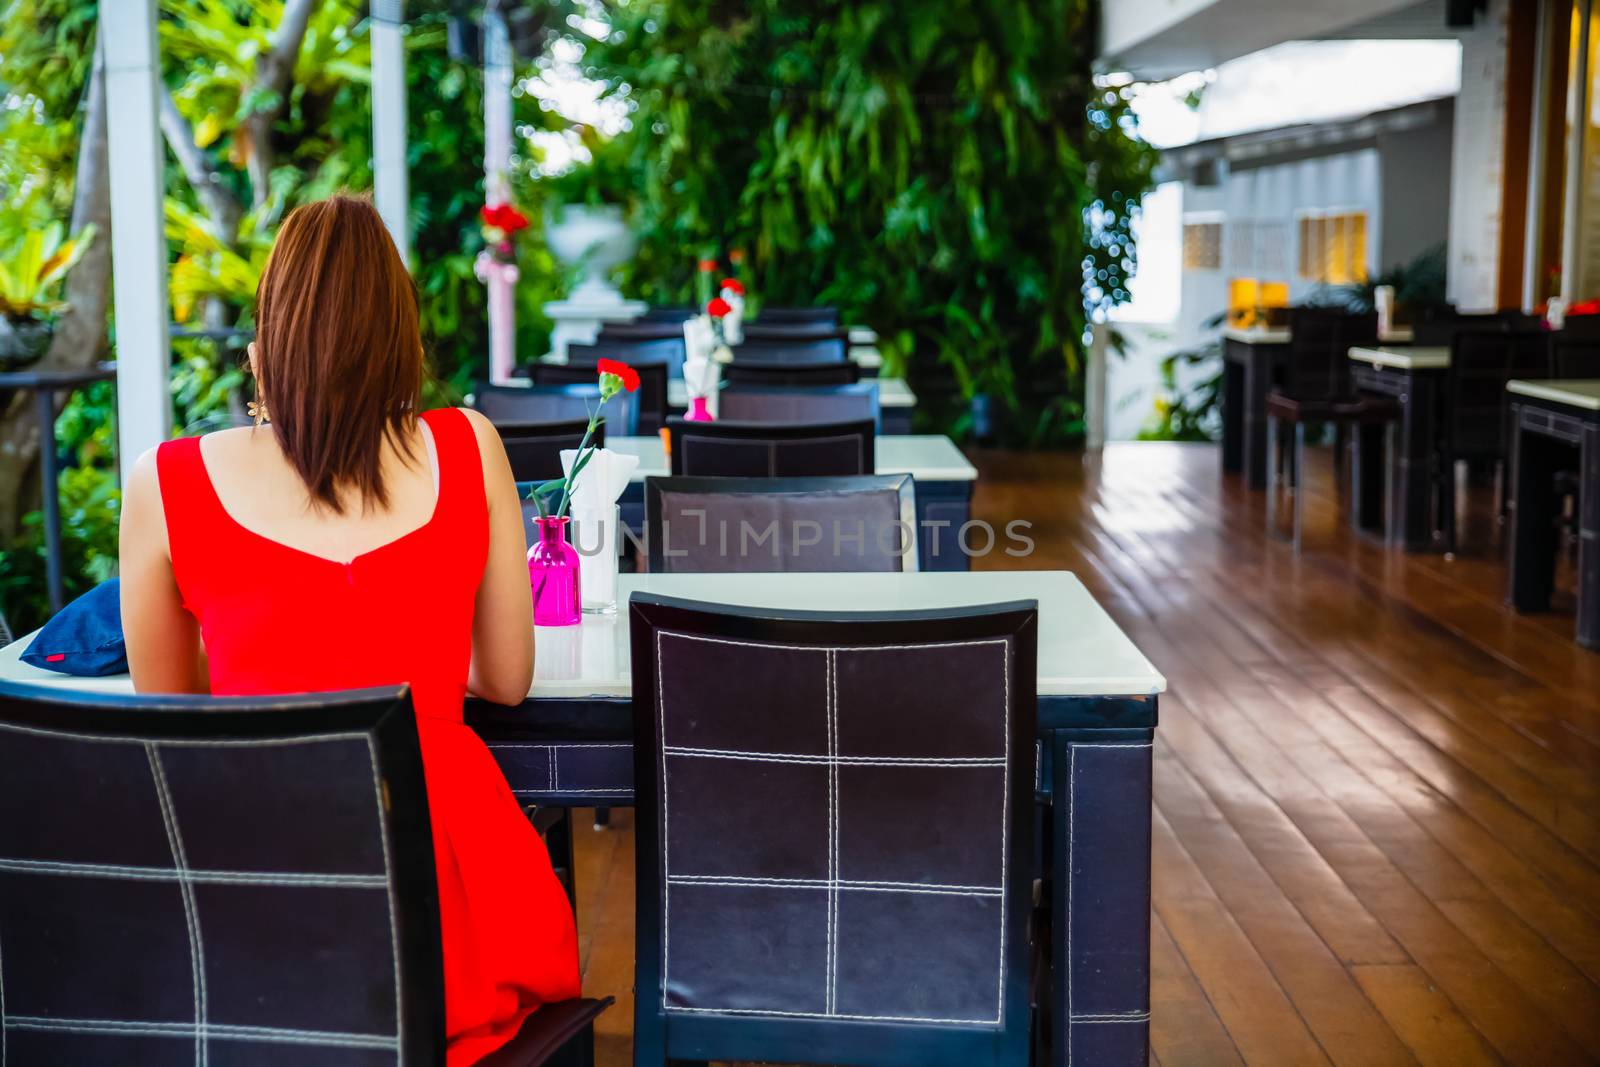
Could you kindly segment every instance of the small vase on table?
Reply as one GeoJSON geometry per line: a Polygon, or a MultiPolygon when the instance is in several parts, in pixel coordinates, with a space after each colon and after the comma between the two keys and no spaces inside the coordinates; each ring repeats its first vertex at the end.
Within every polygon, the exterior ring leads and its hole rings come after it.
{"type": "Polygon", "coordinates": [[[540,626],[571,626],[579,622],[581,610],[580,556],[568,540],[569,517],[548,516],[534,519],[537,539],[528,554],[529,579],[533,597],[534,623],[540,626]]]}

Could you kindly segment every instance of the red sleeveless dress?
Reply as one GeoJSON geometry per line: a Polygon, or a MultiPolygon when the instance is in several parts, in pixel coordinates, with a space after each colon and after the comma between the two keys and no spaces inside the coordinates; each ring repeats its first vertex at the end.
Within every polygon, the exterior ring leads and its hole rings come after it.
{"type": "Polygon", "coordinates": [[[289,547],[241,526],[225,512],[203,462],[199,437],[169,441],[158,448],[158,469],[173,567],[185,607],[197,618],[208,659],[212,692],[219,695],[267,695],[410,683],[418,721],[436,856],[445,975],[449,1067],[471,1064],[508,1040],[538,1005],[577,996],[580,988],[574,915],[544,849],[483,742],[462,723],[475,601],[488,553],[487,507],[480,453],[471,423],[458,409],[423,414],[435,441],[438,470],[437,507],[426,525],[344,564],[289,547]]]}

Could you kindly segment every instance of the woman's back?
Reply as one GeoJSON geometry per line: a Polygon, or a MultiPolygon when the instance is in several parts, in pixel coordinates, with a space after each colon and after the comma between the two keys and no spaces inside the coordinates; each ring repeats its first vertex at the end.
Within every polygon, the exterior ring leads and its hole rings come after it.
{"type": "Polygon", "coordinates": [[[159,480],[173,571],[185,605],[199,620],[212,693],[234,695],[327,690],[409,682],[419,715],[459,721],[470,666],[474,606],[488,547],[487,507],[477,438],[465,412],[448,409],[423,415],[409,464],[396,447],[385,460],[388,507],[346,506],[342,515],[312,505],[304,486],[269,434],[245,429],[169,442],[158,451],[159,480]]]}

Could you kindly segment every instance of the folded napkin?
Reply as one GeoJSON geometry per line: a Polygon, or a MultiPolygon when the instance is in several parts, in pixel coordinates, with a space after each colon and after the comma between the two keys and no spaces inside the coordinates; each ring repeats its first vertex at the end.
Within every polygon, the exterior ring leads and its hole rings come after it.
{"type": "Polygon", "coordinates": [[[716,346],[716,341],[710,318],[704,314],[684,321],[684,332],[686,360],[701,358],[710,359],[716,346]]]}
{"type": "Polygon", "coordinates": [[[731,346],[742,342],[742,320],[745,304],[744,295],[730,290],[724,290],[721,295],[729,304],[732,310],[723,318],[724,337],[731,346]]]}
{"type": "MultiPolygon", "coordinates": [[[[590,613],[615,610],[617,597],[619,514],[617,502],[638,465],[639,457],[598,448],[577,476],[572,491],[570,513],[574,526],[572,543],[579,555],[579,583],[582,608],[590,613]]],[[[563,471],[569,475],[577,458],[577,450],[568,449],[561,452],[563,471]]]]}
{"type": "Polygon", "coordinates": [[[721,369],[720,364],[711,358],[701,356],[688,358],[685,363],[683,371],[686,390],[690,397],[707,398],[714,396],[717,390],[721,369]]]}
{"type": "Polygon", "coordinates": [[[120,584],[118,579],[109,579],[67,604],[44,625],[21,655],[21,661],[37,668],[75,676],[94,677],[124,673],[128,670],[120,610],[120,584]]]}

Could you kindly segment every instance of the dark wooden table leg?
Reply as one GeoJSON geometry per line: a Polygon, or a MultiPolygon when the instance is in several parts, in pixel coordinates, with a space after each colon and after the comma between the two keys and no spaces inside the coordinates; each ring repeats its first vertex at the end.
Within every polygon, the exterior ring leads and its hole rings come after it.
{"type": "Polygon", "coordinates": [[[1405,388],[1401,395],[1402,413],[1394,462],[1392,512],[1396,539],[1409,551],[1422,551],[1432,546],[1434,532],[1433,489],[1433,470],[1436,446],[1435,428],[1436,382],[1430,374],[1407,374],[1405,388]]]}
{"type": "Polygon", "coordinates": [[[1149,1057],[1149,967],[1152,745],[1148,740],[1094,740],[1092,731],[1056,730],[1052,744],[1052,796],[1054,839],[1052,843],[1052,1009],[1055,1045],[1051,1059],[1054,1065],[1093,1064],[1103,1067],[1144,1067],[1149,1057]]]}
{"type": "Polygon", "coordinates": [[[1382,535],[1384,528],[1384,475],[1386,423],[1362,421],[1353,427],[1354,443],[1351,465],[1352,500],[1351,507],[1351,520],[1354,528],[1365,533],[1382,535]]]}
{"type": "MultiPolygon", "coordinates": [[[[1222,469],[1228,472],[1239,472],[1243,467],[1243,429],[1244,369],[1241,364],[1231,359],[1223,359],[1223,387],[1221,392],[1222,452],[1222,469]]],[[[1237,342],[1224,342],[1231,345],[1237,342]]]]}
{"type": "Polygon", "coordinates": [[[1600,649],[1600,423],[1590,422],[1584,427],[1580,466],[1580,539],[1578,557],[1578,597],[1576,639],[1581,646],[1592,649],[1600,649]]]}
{"type": "Polygon", "coordinates": [[[1272,385],[1273,356],[1265,346],[1249,345],[1249,362],[1245,366],[1243,405],[1243,461],[1249,487],[1253,489],[1265,489],[1267,482],[1266,400],[1272,385]]]}
{"type": "Polygon", "coordinates": [[[1511,513],[1507,595],[1509,603],[1519,612],[1545,611],[1549,608],[1557,549],[1557,532],[1554,520],[1556,502],[1553,475],[1559,443],[1545,436],[1520,426],[1521,405],[1513,405],[1513,432],[1511,446],[1511,513]]]}

